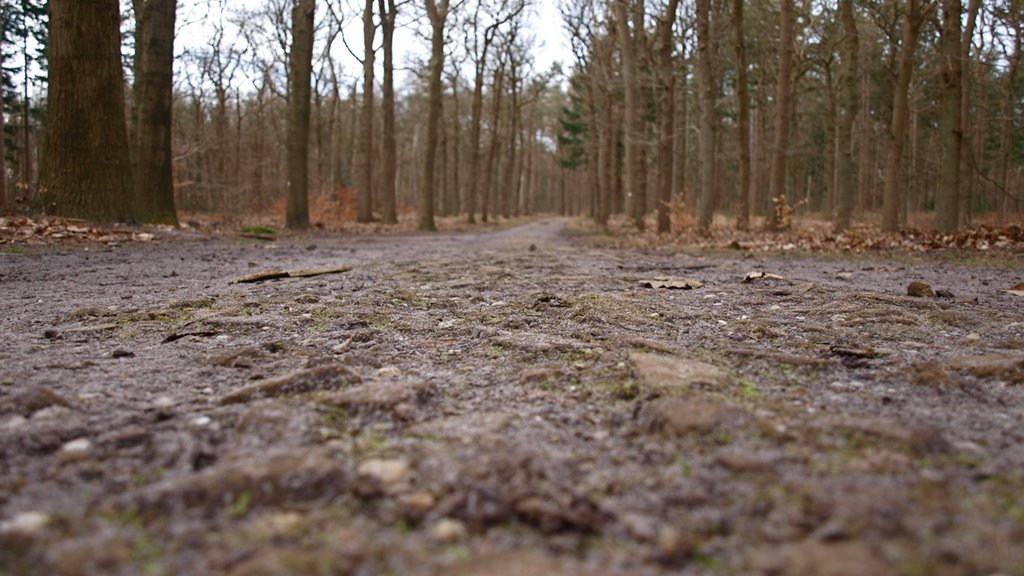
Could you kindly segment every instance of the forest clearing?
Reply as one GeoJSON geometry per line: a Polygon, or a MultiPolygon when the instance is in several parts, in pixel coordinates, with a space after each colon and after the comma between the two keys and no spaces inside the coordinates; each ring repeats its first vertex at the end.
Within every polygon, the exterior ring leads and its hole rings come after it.
{"type": "Polygon", "coordinates": [[[796,248],[641,246],[577,220],[547,218],[487,231],[359,236],[304,232],[267,239],[162,228],[104,241],[8,243],[0,255],[0,297],[9,309],[0,322],[0,574],[212,574],[243,575],[334,574],[551,575],[736,574],[923,575],[1024,574],[1024,321],[1020,240],[965,249],[812,252],[796,248]]]}

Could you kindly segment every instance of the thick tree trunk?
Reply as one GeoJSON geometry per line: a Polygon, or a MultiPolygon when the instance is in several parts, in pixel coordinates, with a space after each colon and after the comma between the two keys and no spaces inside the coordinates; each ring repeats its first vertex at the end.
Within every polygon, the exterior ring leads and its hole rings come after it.
{"type": "Polygon", "coordinates": [[[372,221],[374,158],[375,153],[374,142],[374,66],[375,56],[373,46],[375,27],[373,20],[373,0],[365,0],[363,15],[363,33],[364,45],[363,68],[363,89],[362,112],[359,120],[361,129],[359,175],[357,197],[357,221],[364,223],[372,221]]]}
{"type": "Polygon", "coordinates": [[[313,0],[297,0],[292,11],[292,43],[289,59],[289,118],[286,147],[287,151],[287,204],[286,227],[294,229],[309,228],[308,191],[308,162],[310,119],[310,105],[315,4],[313,0]]]}
{"type": "Polygon", "coordinates": [[[675,97],[674,90],[675,84],[673,54],[674,45],[672,32],[678,8],[678,0],[669,0],[665,12],[658,21],[656,32],[658,44],[658,64],[661,83],[660,92],[659,121],[660,127],[658,161],[657,230],[659,234],[671,232],[670,206],[672,193],[673,148],[675,120],[675,97]]]}
{"type": "MultiPolygon", "coordinates": [[[[6,132],[5,123],[5,107],[1,97],[0,99],[0,213],[5,213],[9,211],[13,204],[8,197],[7,192],[7,176],[6,153],[5,143],[6,139],[4,136],[6,132]]],[[[0,69],[3,65],[3,52],[0,50],[0,69]]]]}
{"type": "Polygon", "coordinates": [[[700,135],[700,150],[701,164],[700,183],[701,187],[698,203],[698,226],[704,233],[710,229],[717,200],[717,192],[715,184],[717,113],[715,106],[715,82],[713,74],[710,19],[711,0],[697,0],[696,6],[698,47],[697,62],[701,106],[700,135]]]}
{"type": "Polygon", "coordinates": [[[393,39],[397,9],[395,0],[382,0],[378,0],[383,40],[383,78],[382,101],[383,131],[382,140],[383,151],[382,158],[383,162],[380,187],[381,213],[382,221],[386,224],[397,224],[397,185],[396,181],[397,167],[397,144],[395,130],[395,103],[393,49],[393,39]]]}
{"type": "MultiPolygon", "coordinates": [[[[631,214],[635,225],[639,230],[644,230],[644,216],[646,201],[641,172],[645,169],[641,164],[640,148],[643,144],[643,123],[641,93],[639,82],[639,60],[636,43],[643,29],[630,29],[630,15],[634,15],[633,21],[637,20],[635,15],[637,11],[643,12],[642,0],[628,0],[638,5],[630,5],[627,13],[627,0],[615,1],[613,8],[622,58],[622,74],[625,94],[624,103],[625,108],[624,139],[625,156],[624,167],[626,194],[630,198],[631,214]]],[[[642,22],[642,16],[638,19],[642,22]]]]}
{"type": "Polygon", "coordinates": [[[734,44],[737,72],[736,82],[737,116],[737,130],[739,150],[739,177],[736,227],[740,230],[748,230],[750,226],[751,198],[751,154],[750,131],[750,104],[748,70],[744,25],[744,0],[733,0],[732,5],[734,44]]]}
{"type": "Polygon", "coordinates": [[[136,16],[140,30],[136,52],[135,102],[136,106],[134,131],[135,193],[139,216],[143,222],[177,225],[173,183],[171,137],[172,126],[173,50],[176,9],[176,0],[146,0],[136,2],[136,16]]]}
{"type": "Polygon", "coordinates": [[[972,151],[974,138],[971,131],[966,127],[978,125],[970,120],[971,52],[971,47],[979,11],[981,4],[981,0],[969,0],[967,19],[961,44],[961,54],[960,59],[962,68],[961,77],[962,96],[961,103],[961,123],[963,127],[960,164],[960,219],[963,224],[970,225],[972,218],[972,208],[975,178],[975,156],[972,151]]]}
{"type": "Polygon", "coordinates": [[[962,90],[961,43],[961,0],[942,0],[942,27],[939,44],[942,65],[941,76],[941,86],[940,138],[941,148],[940,177],[936,199],[937,223],[939,230],[946,232],[956,231],[959,226],[959,191],[961,146],[962,142],[961,102],[963,94],[962,90]]]}
{"type": "Polygon", "coordinates": [[[47,213],[104,222],[134,221],[137,217],[133,200],[124,99],[124,87],[120,48],[120,16],[118,0],[52,0],[49,4],[49,23],[48,68],[49,86],[46,124],[47,130],[40,169],[40,185],[47,213]]]}
{"type": "Polygon", "coordinates": [[[444,59],[444,27],[448,14],[449,0],[424,0],[432,31],[428,83],[428,113],[425,157],[421,182],[418,229],[431,231],[436,230],[434,219],[435,174],[435,165],[442,109],[442,75],[444,59]]]}
{"type": "MultiPolygon", "coordinates": [[[[837,127],[837,165],[836,169],[837,181],[836,195],[839,206],[838,217],[835,227],[836,231],[845,231],[850,227],[852,214],[854,189],[852,184],[853,174],[851,151],[852,129],[857,117],[859,106],[859,66],[858,62],[859,48],[858,33],[853,8],[853,0],[839,0],[839,15],[843,31],[841,44],[843,64],[843,111],[837,127]]],[[[863,139],[860,143],[862,149],[869,144],[863,139]]],[[[866,123],[869,118],[862,118],[866,123]]]]}
{"type": "MultiPolygon", "coordinates": [[[[794,0],[781,0],[780,23],[779,71],[777,76],[775,116],[775,130],[770,172],[769,191],[770,197],[776,202],[781,203],[786,201],[786,170],[790,141],[790,127],[792,112],[793,79],[794,9],[794,0]]],[[[769,209],[769,229],[777,229],[782,224],[778,210],[769,209]]]]}
{"type": "Polygon", "coordinates": [[[675,114],[676,120],[673,156],[673,194],[683,203],[692,201],[687,196],[687,153],[689,114],[688,115],[689,104],[688,65],[686,59],[686,55],[681,53],[678,58],[677,80],[675,89],[676,97],[675,114]]]}
{"type": "Polygon", "coordinates": [[[925,20],[921,4],[926,0],[906,0],[901,50],[899,58],[900,66],[894,90],[891,127],[889,133],[889,144],[883,192],[882,221],[882,230],[888,232],[898,231],[899,226],[900,184],[904,146],[906,141],[909,116],[909,94],[914,66],[914,57],[917,46],[921,26],[925,20]]]}

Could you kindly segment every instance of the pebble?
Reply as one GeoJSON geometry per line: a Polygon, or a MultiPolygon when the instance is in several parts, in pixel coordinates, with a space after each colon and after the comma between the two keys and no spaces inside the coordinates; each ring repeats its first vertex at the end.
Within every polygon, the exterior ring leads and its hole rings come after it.
{"type": "Polygon", "coordinates": [[[82,459],[90,455],[93,450],[93,444],[88,438],[79,438],[65,443],[60,449],[60,455],[66,460],[77,460],[82,459]]]}
{"type": "Polygon", "coordinates": [[[196,426],[200,426],[200,427],[209,425],[212,421],[210,417],[206,416],[200,416],[193,419],[191,423],[196,426]]]}
{"type": "Polygon", "coordinates": [[[382,377],[396,377],[401,376],[401,370],[394,366],[384,366],[376,371],[377,376],[382,377]]]}
{"type": "Polygon", "coordinates": [[[460,521],[448,518],[445,518],[438,521],[431,530],[431,536],[436,540],[440,542],[451,542],[459,540],[465,537],[467,533],[465,525],[460,521]]]}
{"type": "Polygon", "coordinates": [[[907,295],[914,297],[934,297],[935,293],[930,285],[922,281],[912,281],[907,287],[907,295]]]}
{"type": "Polygon", "coordinates": [[[357,470],[359,475],[369,477],[378,481],[383,485],[388,486],[396,484],[408,478],[411,472],[409,462],[403,459],[371,459],[365,461],[360,464],[357,470]]]}
{"type": "Polygon", "coordinates": [[[430,492],[415,492],[402,498],[402,502],[409,510],[418,516],[424,515],[432,509],[436,503],[436,499],[430,492]]]}
{"type": "Polygon", "coordinates": [[[10,418],[4,421],[0,428],[7,430],[14,430],[23,427],[28,421],[26,418],[20,415],[15,415],[10,418]]]}
{"type": "Polygon", "coordinates": [[[50,517],[47,513],[32,511],[18,513],[9,520],[0,522],[0,533],[5,534],[9,534],[32,535],[38,533],[48,525],[50,521],[50,517]]]}

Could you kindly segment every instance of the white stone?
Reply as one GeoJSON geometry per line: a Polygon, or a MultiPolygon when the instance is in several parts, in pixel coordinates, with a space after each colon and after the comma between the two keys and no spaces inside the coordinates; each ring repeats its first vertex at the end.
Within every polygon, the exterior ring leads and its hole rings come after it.
{"type": "Polygon", "coordinates": [[[50,516],[45,513],[33,511],[19,513],[12,518],[6,521],[0,522],[0,533],[6,534],[17,533],[17,534],[30,535],[37,533],[46,527],[50,521],[50,516]]]}

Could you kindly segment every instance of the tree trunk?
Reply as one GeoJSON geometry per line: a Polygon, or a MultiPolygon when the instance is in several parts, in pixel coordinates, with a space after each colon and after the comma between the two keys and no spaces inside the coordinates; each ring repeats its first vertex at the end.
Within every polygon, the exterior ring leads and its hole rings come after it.
{"type": "Polygon", "coordinates": [[[970,120],[971,53],[971,47],[977,20],[978,13],[981,5],[981,0],[969,0],[967,20],[963,35],[960,60],[962,68],[961,79],[962,94],[961,105],[961,123],[963,127],[960,164],[960,218],[963,224],[971,225],[972,210],[975,176],[975,156],[972,151],[973,143],[972,131],[966,128],[977,124],[970,120]]]}
{"type": "Polygon", "coordinates": [[[502,95],[504,90],[504,69],[503,65],[495,70],[492,86],[491,119],[490,117],[491,136],[484,171],[484,178],[481,190],[481,222],[488,222],[491,193],[494,180],[494,170],[499,138],[499,126],[502,95]]]}
{"type": "Polygon", "coordinates": [[[134,100],[136,104],[134,132],[135,148],[135,197],[139,216],[143,222],[177,225],[173,183],[171,137],[172,126],[173,50],[176,9],[176,0],[146,0],[136,2],[137,25],[141,31],[136,48],[136,71],[134,100]]]}
{"type": "MultiPolygon", "coordinates": [[[[794,0],[781,0],[780,25],[779,71],[777,76],[774,145],[772,153],[769,186],[770,197],[777,203],[786,202],[786,170],[790,141],[790,128],[792,112],[793,79],[794,9],[794,0]]],[[[769,209],[769,229],[777,229],[783,224],[778,210],[769,209]]]]}
{"type": "MultiPolygon", "coordinates": [[[[841,232],[850,228],[853,205],[853,170],[851,152],[852,129],[859,110],[859,66],[858,62],[859,48],[858,34],[853,7],[853,0],[839,0],[839,15],[843,31],[841,45],[843,64],[843,111],[837,127],[837,164],[836,168],[837,182],[836,194],[839,207],[835,230],[841,232]]],[[[862,138],[860,145],[865,147],[869,144],[862,138]]],[[[867,123],[869,119],[866,117],[861,120],[867,123]]]]}
{"type": "Polygon", "coordinates": [[[672,32],[678,8],[678,0],[669,0],[668,4],[657,24],[656,34],[658,45],[658,57],[659,73],[661,82],[659,120],[660,125],[658,163],[657,230],[659,234],[671,232],[670,206],[672,193],[672,184],[673,148],[675,120],[675,77],[673,65],[673,49],[674,45],[672,32]]]}
{"type": "Polygon", "coordinates": [[[750,131],[750,99],[743,12],[744,0],[733,0],[733,28],[737,75],[736,81],[737,115],[737,127],[739,151],[739,178],[736,228],[739,230],[748,230],[750,226],[751,198],[751,154],[750,131]]]}
{"type": "Polygon", "coordinates": [[[894,90],[892,119],[889,134],[889,144],[883,192],[882,221],[882,230],[886,232],[896,232],[899,228],[900,186],[904,145],[906,140],[909,115],[909,94],[914,66],[914,58],[921,26],[926,19],[921,4],[927,0],[906,0],[901,52],[899,57],[900,65],[894,90]]]}
{"type": "Polygon", "coordinates": [[[361,133],[359,174],[357,200],[357,221],[364,223],[372,221],[373,200],[374,136],[373,114],[374,110],[374,62],[375,58],[373,46],[375,27],[373,20],[373,0],[365,0],[363,15],[363,32],[364,46],[363,69],[363,92],[362,111],[360,119],[361,133]]]}
{"type": "Polygon", "coordinates": [[[124,86],[120,49],[120,16],[118,0],[52,0],[49,4],[49,17],[47,130],[40,169],[40,184],[47,213],[104,222],[135,221],[137,216],[133,200],[124,99],[124,86]]]}
{"type": "Polygon", "coordinates": [[[936,200],[938,230],[951,233],[959,228],[959,201],[958,197],[960,174],[959,163],[961,155],[962,134],[961,117],[962,84],[961,49],[961,0],[942,0],[942,26],[939,43],[942,64],[940,92],[941,103],[940,122],[941,161],[939,181],[936,200]]]}
{"type": "Polygon", "coordinates": [[[698,226],[704,233],[710,229],[717,199],[717,192],[715,188],[715,169],[716,157],[715,152],[717,125],[717,112],[715,108],[715,82],[713,74],[710,19],[711,0],[697,0],[696,9],[698,47],[697,60],[701,107],[700,136],[701,173],[700,182],[701,187],[698,203],[698,226]]]}
{"type": "Polygon", "coordinates": [[[689,120],[688,111],[688,67],[685,54],[681,53],[678,59],[680,68],[676,71],[677,81],[675,89],[676,97],[675,113],[676,119],[675,134],[673,154],[673,192],[681,202],[687,202],[691,200],[687,196],[687,158],[688,124],[689,120]]]}
{"type": "Polygon", "coordinates": [[[444,57],[444,27],[448,14],[449,0],[425,0],[426,8],[432,30],[428,83],[428,115],[425,156],[420,195],[418,229],[431,231],[436,230],[434,219],[434,207],[435,185],[434,173],[442,108],[442,76],[444,57]]]}
{"type": "Polygon", "coordinates": [[[378,0],[383,40],[383,82],[382,103],[383,125],[383,159],[381,187],[380,192],[382,219],[385,224],[397,223],[396,199],[397,147],[395,128],[395,105],[393,51],[393,36],[397,11],[395,0],[387,0],[387,10],[385,10],[385,0],[378,0]]]}
{"type": "Polygon", "coordinates": [[[643,144],[643,118],[637,49],[637,40],[640,36],[642,28],[630,30],[630,14],[634,15],[634,21],[643,19],[635,16],[638,10],[642,15],[643,7],[643,0],[628,0],[637,4],[629,6],[631,12],[627,13],[627,0],[615,1],[613,8],[622,58],[622,74],[625,94],[624,127],[624,141],[625,155],[624,166],[626,193],[630,200],[634,224],[639,230],[644,230],[644,214],[646,206],[646,200],[640,173],[644,168],[640,163],[640,148],[643,144]]]}
{"type": "Polygon", "coordinates": [[[310,104],[315,5],[314,0],[297,0],[292,9],[292,43],[289,59],[289,119],[287,137],[287,206],[286,227],[293,229],[309,228],[308,193],[308,159],[310,120],[310,104]]]}
{"type": "MultiPolygon", "coordinates": [[[[12,205],[7,195],[7,174],[5,136],[6,132],[5,121],[5,116],[6,112],[2,97],[0,97],[0,213],[7,213],[12,205]]],[[[2,69],[4,60],[2,50],[0,50],[0,69],[2,69]]]]}

